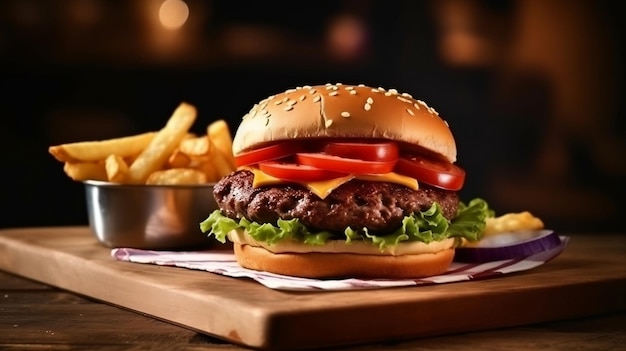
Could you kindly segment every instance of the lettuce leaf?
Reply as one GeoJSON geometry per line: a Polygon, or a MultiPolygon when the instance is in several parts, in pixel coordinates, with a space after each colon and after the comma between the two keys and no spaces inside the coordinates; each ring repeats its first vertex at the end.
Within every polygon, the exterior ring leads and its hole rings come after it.
{"type": "Polygon", "coordinates": [[[493,212],[482,198],[472,199],[468,204],[460,203],[456,216],[450,222],[444,217],[440,205],[435,202],[428,210],[414,213],[404,218],[400,227],[392,233],[385,235],[371,235],[366,228],[353,228],[349,227],[344,230],[343,237],[339,237],[328,231],[312,232],[297,219],[285,220],[279,219],[275,225],[268,223],[260,224],[243,218],[237,221],[225,216],[218,210],[213,211],[200,225],[201,231],[213,236],[222,243],[226,242],[228,232],[237,229],[246,230],[248,234],[256,240],[270,245],[285,240],[292,240],[310,245],[323,245],[328,239],[339,240],[343,239],[348,244],[356,240],[368,242],[378,247],[382,250],[402,242],[408,242],[417,241],[427,243],[443,240],[447,238],[463,238],[470,241],[480,240],[486,224],[486,218],[495,216],[493,212]]]}

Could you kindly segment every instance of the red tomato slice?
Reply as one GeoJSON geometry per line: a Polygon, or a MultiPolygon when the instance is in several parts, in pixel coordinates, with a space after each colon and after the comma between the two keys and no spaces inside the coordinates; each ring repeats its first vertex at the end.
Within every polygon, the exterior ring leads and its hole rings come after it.
{"type": "Polygon", "coordinates": [[[314,181],[328,180],[331,179],[341,177],[348,175],[347,173],[334,172],[309,166],[289,163],[271,162],[263,162],[259,164],[259,169],[265,173],[274,177],[286,180],[307,182],[314,181]]]}
{"type": "Polygon", "coordinates": [[[255,164],[261,162],[274,160],[295,154],[296,153],[304,150],[304,146],[300,143],[286,142],[276,144],[245,152],[239,155],[235,156],[235,162],[237,166],[241,166],[255,164]]]}
{"type": "Polygon", "coordinates": [[[365,161],[394,161],[398,159],[399,155],[399,150],[398,145],[394,142],[365,143],[351,142],[330,142],[325,146],[324,151],[327,154],[347,158],[364,160],[365,161]]]}
{"type": "Polygon", "coordinates": [[[366,161],[329,155],[321,153],[298,153],[296,156],[296,160],[298,164],[310,166],[331,171],[356,174],[380,174],[392,172],[396,161],[377,162],[375,161],[366,161]]]}
{"type": "Polygon", "coordinates": [[[396,162],[395,172],[415,178],[419,181],[442,189],[455,191],[460,190],[463,186],[465,178],[465,171],[461,168],[453,164],[440,161],[429,160],[421,157],[411,157],[409,158],[401,158],[396,162]]]}

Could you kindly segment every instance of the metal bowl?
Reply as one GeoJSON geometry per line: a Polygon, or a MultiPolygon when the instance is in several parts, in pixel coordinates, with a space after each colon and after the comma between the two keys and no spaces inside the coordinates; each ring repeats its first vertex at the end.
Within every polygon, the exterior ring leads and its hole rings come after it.
{"type": "Polygon", "coordinates": [[[156,250],[201,249],[220,244],[200,231],[199,223],[207,217],[217,206],[212,193],[213,184],[197,185],[132,185],[112,183],[100,181],[84,181],[86,195],[89,224],[94,234],[101,243],[112,248],[121,247],[156,250]]]}

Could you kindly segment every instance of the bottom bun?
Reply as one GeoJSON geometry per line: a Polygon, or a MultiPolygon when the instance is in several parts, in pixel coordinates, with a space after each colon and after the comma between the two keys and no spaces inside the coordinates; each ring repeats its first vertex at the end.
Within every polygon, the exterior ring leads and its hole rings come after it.
{"type": "Polygon", "coordinates": [[[403,279],[419,278],[437,275],[445,273],[453,261],[455,250],[451,248],[436,252],[411,255],[394,256],[388,255],[371,255],[344,253],[321,253],[317,252],[305,253],[273,253],[261,247],[257,247],[246,244],[235,243],[233,247],[237,262],[243,267],[260,271],[265,271],[285,275],[309,278],[370,278],[403,279]]]}

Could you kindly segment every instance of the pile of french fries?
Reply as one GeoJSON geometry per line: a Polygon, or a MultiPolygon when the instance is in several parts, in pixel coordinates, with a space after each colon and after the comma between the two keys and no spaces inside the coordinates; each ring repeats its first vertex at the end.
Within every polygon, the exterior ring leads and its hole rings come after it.
{"type": "Polygon", "coordinates": [[[175,110],[162,130],[130,136],[103,140],[70,143],[50,146],[49,151],[57,160],[64,163],[63,171],[74,181],[97,180],[125,184],[150,184],[155,185],[199,184],[215,182],[236,168],[232,150],[232,136],[225,120],[217,120],[209,124],[206,129],[206,134],[196,135],[189,131],[197,117],[196,107],[183,101],[175,110]]]}

